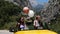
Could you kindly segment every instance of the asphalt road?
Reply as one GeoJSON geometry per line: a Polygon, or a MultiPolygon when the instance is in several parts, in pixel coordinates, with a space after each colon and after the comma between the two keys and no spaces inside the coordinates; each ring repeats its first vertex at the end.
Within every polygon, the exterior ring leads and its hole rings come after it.
{"type": "Polygon", "coordinates": [[[13,34],[13,32],[9,32],[8,30],[0,30],[0,34],[13,34]]]}

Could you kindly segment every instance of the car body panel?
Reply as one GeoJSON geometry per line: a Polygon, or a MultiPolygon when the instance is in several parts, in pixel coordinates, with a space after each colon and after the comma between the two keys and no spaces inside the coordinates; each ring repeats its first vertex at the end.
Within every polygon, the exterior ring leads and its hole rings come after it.
{"type": "Polygon", "coordinates": [[[56,34],[58,33],[48,30],[28,30],[26,31],[18,31],[13,34],[56,34]]]}

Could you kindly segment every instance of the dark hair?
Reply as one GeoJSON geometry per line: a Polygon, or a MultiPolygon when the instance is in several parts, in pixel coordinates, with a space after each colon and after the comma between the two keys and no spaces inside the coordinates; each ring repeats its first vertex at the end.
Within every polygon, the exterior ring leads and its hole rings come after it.
{"type": "Polygon", "coordinates": [[[35,18],[38,19],[38,17],[35,18]]]}

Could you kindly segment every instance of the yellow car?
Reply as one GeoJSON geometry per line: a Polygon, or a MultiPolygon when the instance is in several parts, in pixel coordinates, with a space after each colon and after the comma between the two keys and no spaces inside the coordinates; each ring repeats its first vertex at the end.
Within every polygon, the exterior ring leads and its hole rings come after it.
{"type": "Polygon", "coordinates": [[[27,30],[23,30],[19,31],[21,30],[16,30],[16,28],[10,28],[9,30],[10,32],[14,32],[14,34],[59,34],[55,32],[50,30],[40,29],[36,30],[32,29],[27,30]]]}
{"type": "Polygon", "coordinates": [[[33,26],[32,28],[32,25],[30,25],[28,30],[24,30],[18,31],[20,29],[16,30],[17,29],[13,27],[9,29],[11,30],[8,30],[15,33],[13,34],[59,34],[55,32],[50,30],[47,30],[43,29],[45,30],[41,29],[35,30],[33,26]]]}
{"type": "Polygon", "coordinates": [[[48,30],[28,30],[26,31],[18,31],[13,34],[56,34],[58,33],[48,30]]]}

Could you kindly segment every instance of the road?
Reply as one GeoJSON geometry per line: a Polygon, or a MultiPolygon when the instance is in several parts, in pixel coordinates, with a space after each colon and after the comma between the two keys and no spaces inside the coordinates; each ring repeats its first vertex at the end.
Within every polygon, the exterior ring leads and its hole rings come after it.
{"type": "Polygon", "coordinates": [[[13,32],[9,32],[8,30],[0,30],[0,34],[13,34],[13,32]]]}

